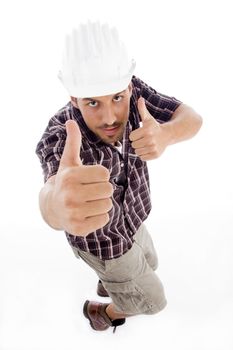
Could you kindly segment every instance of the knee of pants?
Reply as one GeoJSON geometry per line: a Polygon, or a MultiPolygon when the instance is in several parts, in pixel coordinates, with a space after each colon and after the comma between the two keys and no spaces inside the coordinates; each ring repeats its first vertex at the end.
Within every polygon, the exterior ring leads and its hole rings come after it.
{"type": "Polygon", "coordinates": [[[150,257],[149,258],[146,256],[148,264],[149,264],[153,271],[156,271],[158,267],[158,261],[157,254],[156,256],[150,257]]]}
{"type": "Polygon", "coordinates": [[[161,311],[166,307],[167,303],[167,302],[165,298],[161,303],[157,304],[155,305],[157,306],[152,307],[144,312],[143,314],[148,315],[152,315],[156,314],[161,311]]]}
{"type": "Polygon", "coordinates": [[[143,277],[139,277],[137,280],[138,285],[144,293],[145,297],[147,307],[145,308],[143,313],[148,314],[153,314],[157,313],[163,309],[164,309],[167,303],[163,285],[162,283],[156,274],[152,272],[152,273],[144,275],[143,277]]]}

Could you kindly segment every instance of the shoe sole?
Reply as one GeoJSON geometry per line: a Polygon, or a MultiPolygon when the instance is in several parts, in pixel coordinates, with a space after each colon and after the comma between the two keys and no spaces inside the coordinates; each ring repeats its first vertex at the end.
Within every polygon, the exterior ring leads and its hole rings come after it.
{"type": "Polygon", "coordinates": [[[88,311],[87,310],[89,302],[89,300],[85,300],[87,301],[84,303],[83,309],[83,313],[85,317],[89,320],[90,325],[92,328],[93,329],[96,331],[96,329],[95,329],[91,320],[88,315],[88,311]]]}
{"type": "Polygon", "coordinates": [[[89,317],[88,316],[87,307],[88,309],[89,300],[85,300],[87,301],[84,303],[83,309],[83,313],[84,315],[90,322],[91,324],[91,321],[89,317]]]}
{"type": "Polygon", "coordinates": [[[106,298],[110,296],[106,294],[102,294],[99,292],[97,292],[97,295],[101,297],[106,297],[106,298]]]}

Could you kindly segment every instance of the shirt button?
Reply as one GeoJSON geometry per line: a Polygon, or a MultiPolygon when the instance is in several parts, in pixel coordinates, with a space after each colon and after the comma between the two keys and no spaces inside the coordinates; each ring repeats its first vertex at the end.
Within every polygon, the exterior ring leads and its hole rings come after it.
{"type": "Polygon", "coordinates": [[[121,163],[121,167],[124,167],[124,163],[121,163]]]}

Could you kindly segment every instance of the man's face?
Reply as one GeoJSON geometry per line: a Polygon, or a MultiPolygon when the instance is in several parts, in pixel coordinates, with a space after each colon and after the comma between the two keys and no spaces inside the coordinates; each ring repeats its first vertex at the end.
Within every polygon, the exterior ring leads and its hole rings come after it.
{"type": "Polygon", "coordinates": [[[124,132],[125,127],[127,123],[129,115],[130,99],[132,92],[132,88],[131,84],[123,91],[115,94],[98,97],[94,97],[78,98],[71,97],[72,104],[77,108],[79,108],[85,122],[89,129],[93,132],[106,143],[109,143],[114,145],[116,141],[121,140],[124,132]]]}

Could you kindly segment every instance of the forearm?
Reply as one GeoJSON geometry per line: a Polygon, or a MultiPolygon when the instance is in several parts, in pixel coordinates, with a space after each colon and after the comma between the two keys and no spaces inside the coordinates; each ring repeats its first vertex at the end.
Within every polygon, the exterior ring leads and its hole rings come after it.
{"type": "Polygon", "coordinates": [[[171,145],[191,138],[198,132],[202,124],[202,117],[198,114],[190,107],[184,104],[181,104],[174,113],[170,121],[161,125],[162,128],[167,138],[167,143],[171,145]]]}
{"type": "Polygon", "coordinates": [[[60,227],[57,216],[54,211],[54,207],[52,199],[54,185],[53,181],[47,181],[47,182],[41,190],[39,194],[39,203],[41,214],[45,222],[51,227],[56,230],[63,230],[60,227]]]}

